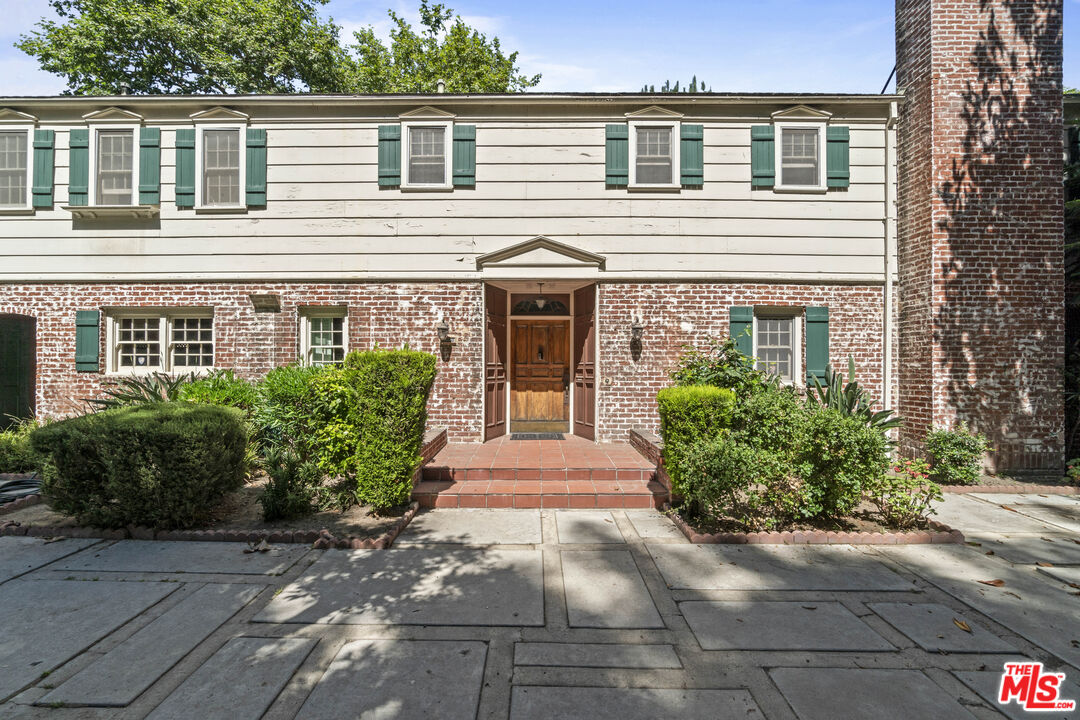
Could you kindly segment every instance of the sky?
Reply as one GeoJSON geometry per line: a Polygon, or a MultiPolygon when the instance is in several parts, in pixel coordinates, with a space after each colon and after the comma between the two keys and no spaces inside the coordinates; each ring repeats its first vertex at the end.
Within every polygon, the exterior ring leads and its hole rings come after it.
{"type": "MultiPolygon", "coordinates": [[[[636,0],[443,0],[477,30],[500,38],[505,51],[519,50],[518,64],[525,75],[543,74],[536,91],[639,91],[644,84],[660,85],[667,79],[687,82],[694,74],[717,92],[821,92],[880,93],[894,64],[894,0],[670,0],[663,2],[636,0]]],[[[13,47],[13,43],[52,10],[46,0],[0,0],[0,96],[59,94],[66,86],[60,78],[41,71],[34,60],[13,47]]],[[[379,36],[388,37],[390,7],[417,25],[418,0],[331,0],[321,11],[343,27],[342,38],[351,40],[353,30],[372,24],[379,36]]],[[[1080,0],[1065,0],[1065,86],[1080,86],[1080,0]]]]}

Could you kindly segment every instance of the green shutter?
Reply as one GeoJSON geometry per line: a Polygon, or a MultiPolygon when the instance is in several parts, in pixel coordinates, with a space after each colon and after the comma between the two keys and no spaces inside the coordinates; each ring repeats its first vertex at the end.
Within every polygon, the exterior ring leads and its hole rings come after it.
{"type": "Polygon", "coordinates": [[[628,186],[629,170],[629,137],[628,124],[607,124],[606,129],[606,185],[612,187],[624,187],[628,186]]]}
{"type": "Polygon", "coordinates": [[[246,205],[262,207],[266,205],[267,170],[267,159],[266,130],[250,128],[247,130],[246,147],[246,205]]]}
{"type": "Polygon", "coordinates": [[[773,187],[775,183],[775,128],[771,125],[751,126],[751,153],[752,187],[757,188],[773,187]]]}
{"type": "Polygon", "coordinates": [[[193,208],[195,204],[195,128],[182,128],[175,131],[175,164],[175,203],[178,208],[193,208]]]}
{"type": "Polygon", "coordinates": [[[378,186],[383,187],[398,187],[401,183],[401,125],[380,125],[378,131],[378,186]]]}
{"type": "Polygon", "coordinates": [[[733,306],[729,308],[730,328],[730,335],[735,341],[737,349],[745,356],[752,357],[753,353],[753,339],[752,335],[753,307],[749,306],[733,306]]]}
{"type": "Polygon", "coordinates": [[[76,370],[80,372],[96,372],[99,368],[99,336],[100,312],[96,310],[77,310],[76,315],[76,370]]]}
{"type": "Polygon", "coordinates": [[[829,364],[829,313],[827,307],[807,307],[805,316],[806,332],[806,381],[809,386],[813,386],[815,377],[824,384],[826,368],[829,364]]]}
{"type": "Polygon", "coordinates": [[[476,125],[454,125],[453,132],[453,186],[475,186],[475,161],[476,141],[475,137],[476,125]]]}
{"type": "Polygon", "coordinates": [[[692,125],[682,124],[680,133],[681,137],[680,152],[681,176],[681,185],[688,187],[703,187],[703,125],[692,125]]]}
{"type": "Polygon", "coordinates": [[[832,188],[848,188],[850,183],[849,162],[849,128],[845,126],[829,126],[826,130],[827,147],[826,152],[827,187],[832,188]]]}
{"type": "Polygon", "coordinates": [[[35,130],[33,134],[33,169],[32,192],[32,208],[50,208],[53,204],[54,165],[54,152],[55,139],[53,130],[35,130]]]}
{"type": "Polygon", "coordinates": [[[139,205],[160,205],[160,128],[141,128],[139,139],[139,205]]]}
{"type": "Polygon", "coordinates": [[[69,136],[69,206],[87,206],[89,201],[89,129],[71,129],[69,136]]]}

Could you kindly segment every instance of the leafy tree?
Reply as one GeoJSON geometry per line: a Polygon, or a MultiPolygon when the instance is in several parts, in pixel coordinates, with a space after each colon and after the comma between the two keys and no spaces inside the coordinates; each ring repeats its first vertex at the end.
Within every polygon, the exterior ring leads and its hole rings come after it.
{"type": "MultiPolygon", "coordinates": [[[[672,84],[670,80],[666,80],[659,90],[660,93],[672,93],[693,94],[710,92],[711,90],[707,88],[704,82],[699,82],[695,74],[689,83],[681,89],[679,80],[672,84]]],[[[656,85],[645,85],[642,89],[642,93],[657,93],[656,85]]]]}
{"type": "Polygon", "coordinates": [[[469,27],[450,9],[441,4],[429,4],[429,0],[421,0],[419,11],[421,30],[419,35],[407,21],[391,10],[387,12],[396,26],[391,32],[390,47],[385,46],[377,37],[370,26],[354,33],[356,43],[349,48],[356,54],[355,74],[350,83],[352,91],[362,93],[415,93],[436,91],[437,80],[443,80],[447,92],[477,92],[490,93],[523,91],[539,84],[541,75],[527,76],[520,74],[516,64],[518,53],[504,54],[498,38],[487,39],[485,35],[469,27]]]}
{"type": "Polygon", "coordinates": [[[338,26],[321,20],[316,9],[328,0],[49,0],[60,21],[41,19],[31,34],[22,36],[15,46],[38,59],[43,70],[66,77],[70,94],[114,94],[129,91],[144,94],[183,93],[282,93],[304,89],[317,92],[341,92],[348,73],[347,56],[338,41],[338,26]]]}

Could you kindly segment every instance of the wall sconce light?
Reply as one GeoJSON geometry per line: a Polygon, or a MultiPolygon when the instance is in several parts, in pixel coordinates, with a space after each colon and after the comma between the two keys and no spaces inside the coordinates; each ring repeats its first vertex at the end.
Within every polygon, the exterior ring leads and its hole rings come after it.
{"type": "Polygon", "coordinates": [[[641,359],[642,347],[642,342],[644,327],[639,318],[635,317],[632,322],[630,330],[630,350],[632,358],[635,362],[641,359]]]}
{"type": "Polygon", "coordinates": [[[453,338],[450,334],[450,329],[448,323],[443,319],[436,327],[439,343],[440,355],[444,361],[448,361],[451,355],[454,342],[453,338]]]}

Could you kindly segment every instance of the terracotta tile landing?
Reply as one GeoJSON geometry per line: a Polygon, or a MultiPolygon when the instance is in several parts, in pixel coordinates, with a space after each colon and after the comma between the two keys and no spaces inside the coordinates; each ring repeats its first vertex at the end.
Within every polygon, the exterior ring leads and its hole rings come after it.
{"type": "Polygon", "coordinates": [[[486,443],[449,443],[423,468],[421,481],[414,488],[413,497],[426,507],[500,508],[657,508],[665,499],[663,486],[654,479],[656,468],[628,443],[593,443],[571,435],[564,440],[515,441],[503,438],[486,443]]]}

